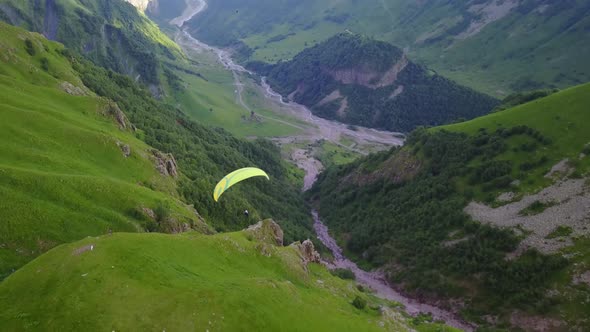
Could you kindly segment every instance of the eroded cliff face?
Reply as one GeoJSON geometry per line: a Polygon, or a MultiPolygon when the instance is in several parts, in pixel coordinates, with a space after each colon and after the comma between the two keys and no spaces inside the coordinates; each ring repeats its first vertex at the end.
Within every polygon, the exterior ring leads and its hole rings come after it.
{"type": "Polygon", "coordinates": [[[125,0],[128,2],[139,9],[139,10],[144,11],[146,10],[151,1],[152,0],[125,0]]]}

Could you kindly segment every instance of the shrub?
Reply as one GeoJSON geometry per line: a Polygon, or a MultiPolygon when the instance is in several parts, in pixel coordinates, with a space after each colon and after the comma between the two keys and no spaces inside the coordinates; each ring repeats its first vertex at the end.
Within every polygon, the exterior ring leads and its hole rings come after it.
{"type": "Polygon", "coordinates": [[[45,71],[49,71],[49,61],[46,57],[42,57],[44,58],[41,58],[41,68],[45,71]]]}
{"type": "Polygon", "coordinates": [[[154,211],[154,212],[156,216],[156,221],[161,222],[167,220],[170,215],[170,203],[167,201],[159,201],[154,211]]]}
{"type": "Polygon", "coordinates": [[[358,308],[356,309],[361,309],[361,310],[365,308],[367,304],[367,301],[359,296],[356,296],[352,303],[354,307],[358,308]]]}
{"type": "Polygon", "coordinates": [[[27,52],[30,56],[34,56],[36,53],[34,46],[31,40],[30,39],[26,39],[25,42],[25,48],[27,52]]]}
{"type": "Polygon", "coordinates": [[[338,269],[330,270],[330,273],[333,275],[345,280],[355,280],[355,276],[353,272],[351,270],[347,269],[340,268],[338,269]]]}

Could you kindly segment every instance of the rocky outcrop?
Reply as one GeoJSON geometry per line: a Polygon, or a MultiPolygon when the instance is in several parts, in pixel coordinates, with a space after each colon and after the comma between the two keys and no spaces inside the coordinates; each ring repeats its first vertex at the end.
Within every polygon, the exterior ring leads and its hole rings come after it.
{"type": "Polygon", "coordinates": [[[409,62],[406,56],[404,54],[390,69],[383,73],[374,70],[367,67],[357,67],[338,70],[331,70],[327,72],[333,77],[333,79],[343,84],[352,84],[361,85],[372,89],[376,89],[389,86],[396,82],[398,75],[405,69],[409,62]]]}
{"type": "Polygon", "coordinates": [[[313,242],[308,239],[301,243],[297,242],[292,244],[291,246],[297,249],[303,262],[304,266],[306,266],[310,263],[320,263],[321,259],[319,253],[315,249],[313,242]]]}
{"type": "Polygon", "coordinates": [[[178,168],[177,163],[175,159],[172,154],[166,154],[161,152],[157,150],[152,150],[152,154],[155,160],[156,168],[162,175],[167,176],[178,177],[178,168]]]}
{"type": "Polygon", "coordinates": [[[151,5],[152,0],[126,0],[126,1],[134,6],[139,10],[143,12],[144,11],[146,11],[151,5]]]}
{"type": "MultiPolygon", "coordinates": [[[[526,236],[516,253],[522,253],[528,248],[533,247],[543,253],[550,254],[558,252],[562,248],[573,245],[572,238],[589,235],[588,218],[590,214],[590,192],[587,179],[565,179],[557,182],[535,194],[526,195],[517,201],[497,207],[489,206],[482,203],[472,202],[465,208],[465,212],[474,220],[499,227],[526,231],[526,236]],[[545,205],[544,210],[532,215],[521,213],[537,202],[545,205]],[[562,236],[551,236],[560,227],[565,227],[571,229],[571,234],[562,236]]],[[[553,169],[562,169],[557,166],[553,169]]]]}
{"type": "Polygon", "coordinates": [[[115,103],[111,101],[107,101],[107,105],[104,114],[113,118],[116,122],[121,130],[125,130],[128,128],[134,128],[130,123],[126,116],[116,103],[115,103]]]}
{"type": "Polygon", "coordinates": [[[283,246],[283,232],[281,228],[273,219],[268,219],[251,226],[244,231],[258,241],[264,243],[270,244],[278,246],[283,246]]]}
{"type": "Polygon", "coordinates": [[[129,145],[121,142],[116,142],[117,145],[121,150],[125,158],[128,158],[131,154],[131,149],[129,145]]]}
{"type": "Polygon", "coordinates": [[[60,89],[67,93],[71,95],[78,96],[82,96],[87,95],[86,91],[82,88],[75,86],[72,83],[65,81],[60,84],[60,89]]]}

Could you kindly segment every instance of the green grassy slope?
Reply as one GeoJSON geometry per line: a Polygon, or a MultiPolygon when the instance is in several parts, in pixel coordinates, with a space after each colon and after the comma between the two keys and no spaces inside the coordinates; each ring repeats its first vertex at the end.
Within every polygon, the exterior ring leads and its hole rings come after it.
{"type": "Polygon", "coordinates": [[[58,88],[67,81],[79,87],[83,86],[68,62],[61,54],[63,46],[47,41],[40,35],[0,24],[1,46],[6,51],[0,60],[0,111],[3,120],[0,124],[0,191],[2,195],[0,233],[0,277],[57,244],[79,239],[85,236],[104,234],[109,229],[117,231],[144,231],[146,219],[134,212],[144,207],[155,209],[161,201],[168,201],[173,214],[180,220],[196,220],[194,212],[179,201],[174,180],[158,174],[153,160],[149,159],[151,147],[141,141],[129,130],[120,130],[115,119],[107,114],[110,103],[94,96],[72,96],[58,88]],[[31,40],[36,54],[31,57],[25,50],[25,40],[31,40]],[[126,159],[117,143],[129,145],[132,154],[126,159]],[[48,71],[42,70],[41,59],[47,59],[48,71]]]}
{"type": "MultiPolygon", "coordinates": [[[[356,296],[368,298],[350,283],[331,276],[324,267],[314,264],[303,267],[299,252],[291,247],[278,247],[268,244],[252,241],[252,237],[242,232],[206,236],[193,233],[180,235],[150,235],[118,234],[87,239],[58,247],[27,265],[0,284],[0,330],[71,330],[100,331],[105,329],[119,331],[159,330],[262,331],[398,331],[409,329],[409,322],[401,316],[394,320],[384,317],[375,308],[356,309],[351,303],[356,296]]],[[[423,331],[445,327],[421,325],[413,328],[423,331]]]]}
{"type": "Polygon", "coordinates": [[[308,208],[300,194],[300,184],[293,166],[282,160],[278,149],[270,142],[261,140],[253,142],[238,139],[222,129],[212,129],[196,123],[177,109],[153,98],[149,92],[127,77],[101,68],[65,49],[63,45],[47,41],[41,36],[1,23],[1,47],[6,51],[0,59],[0,87],[3,118],[0,149],[2,153],[0,180],[2,193],[10,196],[2,202],[0,230],[1,276],[5,276],[31,259],[60,243],[73,241],[89,235],[103,234],[110,229],[117,231],[182,231],[186,225],[208,231],[195,213],[195,208],[213,229],[220,231],[241,229],[262,218],[273,217],[285,229],[285,238],[291,241],[308,238],[311,233],[311,219],[308,208]],[[214,186],[224,175],[238,168],[249,166],[263,167],[271,176],[272,181],[253,179],[231,189],[218,204],[214,202],[211,193],[214,186]],[[177,161],[180,173],[178,179],[163,177],[157,172],[152,147],[173,155],[177,161]],[[126,131],[118,129],[114,101],[128,118],[126,131]],[[131,155],[125,159],[122,147],[129,145],[131,155]],[[154,219],[142,208],[149,208],[157,212],[154,219]],[[87,95],[77,96],[66,93],[66,89],[87,95]],[[244,209],[251,211],[251,218],[243,218],[244,209]]]}
{"type": "Polygon", "coordinates": [[[266,117],[258,121],[251,119],[249,111],[239,103],[233,75],[219,63],[217,56],[208,52],[188,52],[187,56],[192,60],[189,64],[176,66],[170,69],[180,80],[177,88],[171,90],[165,101],[178,107],[191,118],[204,124],[223,128],[239,137],[269,137],[294,135],[301,132],[299,122],[277,112],[273,112],[259,105],[265,98],[248,87],[252,85],[253,80],[245,75],[241,75],[240,81],[245,84],[245,89],[242,94],[244,102],[248,107],[259,115],[266,117]],[[294,126],[271,120],[275,118],[292,123],[294,126]]]}
{"type": "MultiPolygon", "coordinates": [[[[464,316],[488,326],[483,316],[491,314],[498,316],[500,325],[512,325],[511,314],[519,310],[538,318],[558,319],[569,325],[566,329],[589,329],[583,313],[590,287],[572,284],[573,277],[588,269],[588,238],[583,231],[571,238],[572,246],[550,255],[543,255],[530,248],[515,259],[506,259],[528,235],[527,230],[515,231],[475,223],[463,210],[473,200],[496,206],[507,204],[498,199],[500,193],[513,192],[516,202],[524,195],[536,193],[558,180],[544,177],[555,164],[569,157],[572,174],[563,174],[559,182],[577,179],[588,179],[590,167],[590,134],[587,124],[590,119],[590,83],[561,91],[540,99],[463,123],[412,132],[405,147],[363,158],[348,165],[329,168],[319,179],[310,194],[323,218],[352,257],[369,267],[383,267],[390,272],[391,280],[402,284],[407,290],[418,294],[461,298],[466,300],[464,316]]],[[[560,214],[572,211],[558,211],[554,219],[560,221],[560,214]]],[[[563,236],[556,227],[553,236],[563,236]]],[[[532,204],[529,212],[536,213],[532,204]]],[[[535,207],[542,210],[548,206],[535,207]]]]}
{"type": "Polygon", "coordinates": [[[229,45],[239,40],[250,47],[254,59],[269,62],[290,59],[303,49],[346,29],[390,42],[409,51],[411,56],[446,76],[460,83],[499,97],[514,91],[536,89],[542,87],[563,87],[588,82],[590,69],[587,60],[590,50],[587,44],[590,7],[586,1],[578,0],[564,2],[534,1],[521,2],[500,19],[485,26],[478,32],[468,36],[466,32],[494,13],[504,13],[502,6],[510,5],[513,1],[460,1],[448,2],[400,0],[338,1],[253,1],[224,0],[212,2],[206,12],[191,22],[195,33],[211,42],[221,45],[229,45]],[[480,12],[478,8],[487,6],[488,11],[480,12]]]}
{"type": "MultiPolygon", "coordinates": [[[[442,129],[472,135],[476,135],[482,127],[488,131],[525,125],[538,131],[551,140],[551,144],[533,151],[526,151],[519,150],[523,144],[530,143],[530,138],[518,136],[506,140],[509,149],[495,157],[496,160],[509,160],[513,162],[512,176],[519,179],[523,184],[516,189],[521,192],[532,192],[537,191],[549,184],[550,180],[543,177],[552,167],[560,161],[567,158],[575,162],[580,172],[584,172],[590,164],[587,160],[577,161],[579,155],[590,142],[590,131],[587,124],[590,123],[590,83],[561,91],[545,98],[539,99],[507,110],[494,113],[463,123],[440,127],[442,129]],[[523,172],[518,169],[520,165],[542,158],[546,161],[534,169],[523,172]]],[[[475,160],[472,165],[481,164],[480,160],[475,160]]]]}
{"type": "Polygon", "coordinates": [[[83,0],[64,0],[48,1],[42,4],[38,1],[25,1],[3,0],[0,3],[0,19],[11,24],[21,26],[29,30],[43,33],[48,39],[60,41],[73,50],[85,55],[99,65],[136,78],[147,84],[159,84],[162,71],[159,61],[162,59],[175,60],[183,57],[179,47],[157,28],[159,27],[130,4],[122,0],[99,2],[83,0]]]}

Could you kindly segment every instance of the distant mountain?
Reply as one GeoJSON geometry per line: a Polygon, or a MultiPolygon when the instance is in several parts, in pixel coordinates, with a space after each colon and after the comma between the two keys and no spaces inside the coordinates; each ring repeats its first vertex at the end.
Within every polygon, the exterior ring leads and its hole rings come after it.
{"type": "Polygon", "coordinates": [[[268,77],[268,81],[275,90],[295,101],[310,107],[315,114],[330,119],[334,119],[351,124],[400,131],[410,131],[418,126],[428,126],[444,124],[461,118],[470,119],[487,113],[498,103],[495,99],[455,83],[425,68],[411,62],[401,50],[390,44],[350,33],[341,33],[313,47],[306,49],[291,60],[273,65],[250,63],[249,67],[268,77]]]}
{"type": "Polygon", "coordinates": [[[590,305],[585,299],[590,295],[590,229],[588,225],[588,207],[590,203],[590,133],[587,124],[590,119],[590,83],[558,92],[536,100],[466,122],[414,132],[409,136],[404,147],[366,157],[345,166],[330,167],[320,177],[309,195],[330,229],[356,259],[368,267],[383,268],[391,281],[417,296],[445,301],[468,319],[478,322],[482,329],[492,326],[510,326],[537,331],[539,322],[560,330],[590,330],[590,324],[586,318],[590,305]]]}
{"type": "MultiPolygon", "coordinates": [[[[77,0],[71,1],[61,0],[33,1],[0,0],[0,20],[41,33],[48,39],[58,41],[91,59],[99,65],[130,76],[152,86],[154,94],[159,94],[158,87],[163,71],[159,58],[170,60],[182,58],[181,49],[159,30],[156,25],[132,5],[122,0],[91,1],[85,0],[77,0]]],[[[147,1],[135,1],[136,5],[147,6],[147,1]]]]}
{"type": "Polygon", "coordinates": [[[357,1],[353,0],[333,1],[301,0],[218,0],[210,2],[207,10],[189,23],[194,33],[208,42],[226,46],[242,40],[253,52],[252,59],[269,62],[288,60],[307,47],[324,40],[345,29],[390,42],[407,50],[411,57],[460,83],[501,98],[514,91],[570,86],[590,81],[590,43],[590,2],[581,0],[554,1],[550,0],[465,0],[455,1],[375,0],[357,1]]]}

